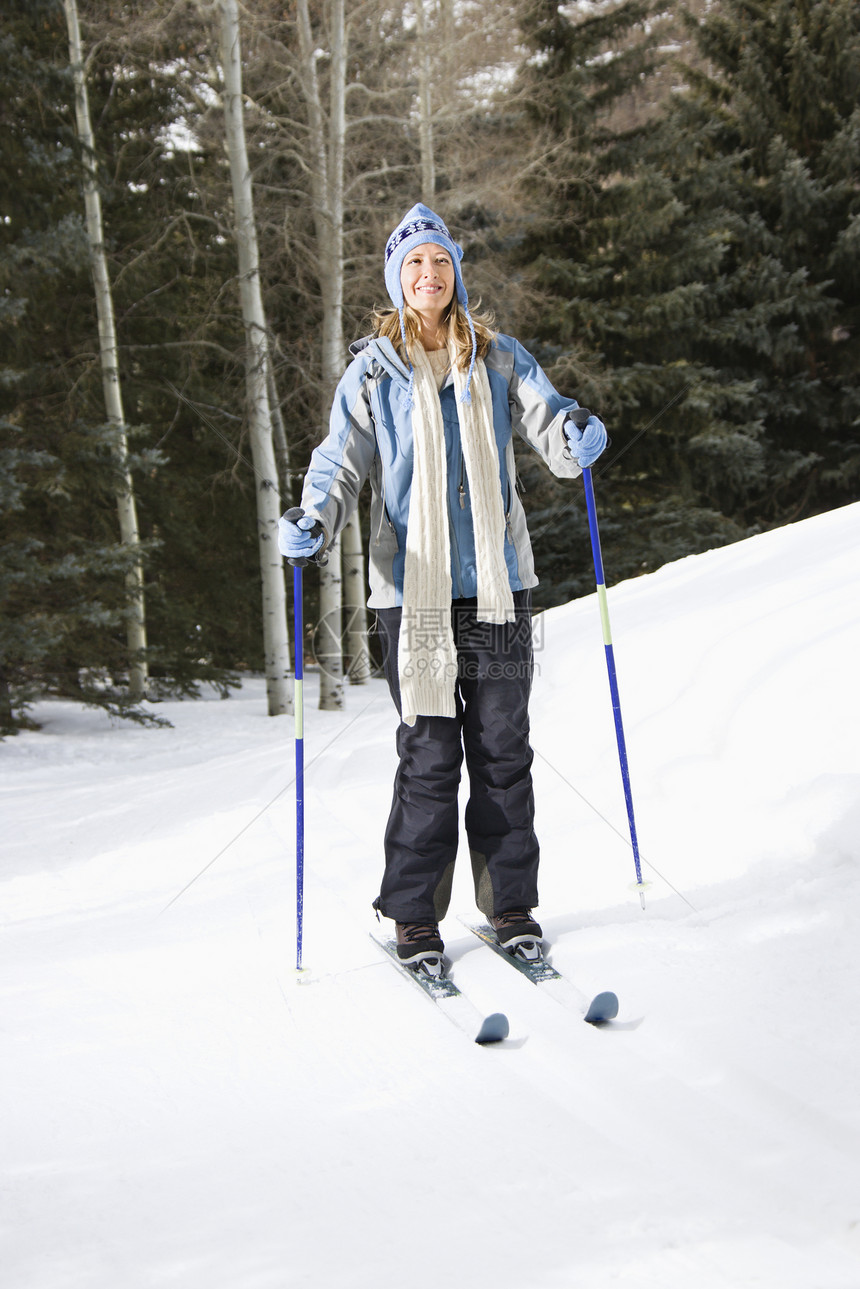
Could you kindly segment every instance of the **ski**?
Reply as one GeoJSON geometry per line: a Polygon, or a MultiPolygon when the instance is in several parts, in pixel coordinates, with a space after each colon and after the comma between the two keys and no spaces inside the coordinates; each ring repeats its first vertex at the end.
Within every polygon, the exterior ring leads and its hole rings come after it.
{"type": "Polygon", "coordinates": [[[559,972],[541,954],[533,960],[522,959],[507,950],[499,943],[495,930],[487,924],[475,924],[461,919],[468,929],[529,980],[566,1007],[580,1012],[587,1023],[598,1026],[607,1023],[617,1016],[619,1008],[618,998],[612,991],[604,991],[590,998],[559,972]]]}
{"type": "Polygon", "coordinates": [[[382,939],[371,933],[371,938],[385,953],[400,973],[413,981],[441,1009],[448,1019],[478,1044],[485,1045],[496,1043],[506,1038],[509,1032],[509,1021],[503,1013],[493,1013],[484,1017],[446,974],[434,975],[410,967],[401,962],[397,955],[395,942],[389,939],[382,939]]]}

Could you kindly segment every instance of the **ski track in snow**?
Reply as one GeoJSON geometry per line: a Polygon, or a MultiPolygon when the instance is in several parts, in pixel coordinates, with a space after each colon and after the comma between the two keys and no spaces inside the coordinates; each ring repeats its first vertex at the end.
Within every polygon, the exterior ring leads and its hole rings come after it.
{"type": "Polygon", "coordinates": [[[385,961],[368,937],[394,766],[394,716],[383,681],[348,693],[345,713],[318,713],[306,679],[306,976],[296,981],[292,722],[266,718],[263,682],[251,680],[233,700],[162,704],[173,730],[127,728],[65,703],[38,705],[43,729],[0,744],[3,853],[0,917],[0,1074],[3,1097],[3,1289],[366,1289],[401,1278],[462,1289],[513,1282],[525,1289],[851,1289],[860,1285],[860,1122],[857,1057],[860,765],[857,676],[860,507],[853,506],[664,569],[608,591],[648,897],[644,914],[636,899],[595,597],[548,612],[540,622],[532,726],[543,868],[541,917],[556,965],[585,991],[614,988],[622,1001],[618,1023],[597,1031],[517,975],[456,922],[473,913],[467,862],[458,866],[451,915],[443,926],[454,977],[481,1011],[507,1011],[511,1037],[493,1049],[474,1046],[385,961]]]}

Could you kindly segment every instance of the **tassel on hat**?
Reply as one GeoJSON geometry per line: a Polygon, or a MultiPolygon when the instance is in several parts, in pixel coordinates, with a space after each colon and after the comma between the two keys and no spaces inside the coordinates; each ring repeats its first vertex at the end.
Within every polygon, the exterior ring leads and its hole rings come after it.
{"type": "MultiPolygon", "coordinates": [[[[424,204],[418,202],[405,216],[389,237],[385,250],[385,282],[388,293],[399,314],[404,351],[408,355],[404,316],[404,299],[400,276],[402,265],[406,256],[414,247],[428,243],[442,246],[450,254],[454,270],[457,300],[465,312],[472,340],[472,353],[468,374],[460,401],[469,404],[471,400],[471,383],[477,355],[477,340],[468,305],[468,296],[459,266],[463,256],[463,248],[453,240],[443,220],[424,204]]],[[[410,381],[406,404],[411,407],[414,387],[414,370],[410,361],[410,381]]]]}

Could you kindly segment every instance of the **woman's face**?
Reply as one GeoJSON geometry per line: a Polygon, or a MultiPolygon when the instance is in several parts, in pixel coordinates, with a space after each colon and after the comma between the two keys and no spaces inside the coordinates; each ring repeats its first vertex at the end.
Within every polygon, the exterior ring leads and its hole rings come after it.
{"type": "Polygon", "coordinates": [[[410,250],[402,263],[400,278],[406,305],[429,320],[438,319],[452,300],[456,283],[453,263],[449,254],[442,246],[427,242],[410,250]]]}

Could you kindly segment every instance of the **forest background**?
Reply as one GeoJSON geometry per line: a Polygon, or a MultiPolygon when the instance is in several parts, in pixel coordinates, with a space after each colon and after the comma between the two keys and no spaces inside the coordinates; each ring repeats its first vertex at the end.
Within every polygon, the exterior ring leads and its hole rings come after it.
{"type": "MultiPolygon", "coordinates": [[[[4,0],[0,36],[0,734],[23,728],[35,697],[58,694],[146,720],[157,712],[132,681],[143,667],[148,697],[193,693],[207,680],[228,693],[244,674],[285,672],[265,622],[289,617],[283,566],[272,558],[271,508],[298,501],[303,467],[324,430],[333,387],[374,305],[383,303],[382,250],[387,233],[417,199],[436,208],[465,248],[468,291],[537,356],[559,389],[601,413],[612,441],[596,472],[606,567],[612,581],[856,500],[860,491],[860,9],[853,0],[700,0],[696,3],[499,1],[237,0],[4,0]],[[97,293],[87,189],[98,194],[116,340],[110,365],[97,293]],[[79,20],[93,146],[82,135],[70,38],[73,17],[79,20]],[[117,511],[133,497],[138,527],[120,533],[117,511]],[[128,625],[145,612],[146,648],[134,647],[128,625]],[[110,381],[123,393],[121,414],[105,406],[110,381]]],[[[535,605],[549,608],[593,589],[581,492],[556,480],[523,448],[518,465],[541,581],[535,605]]],[[[354,630],[364,592],[359,530],[369,540],[363,519],[326,573],[306,577],[309,621],[338,627],[324,654],[324,702],[341,704],[343,674],[358,682],[366,670],[354,630]]]]}

